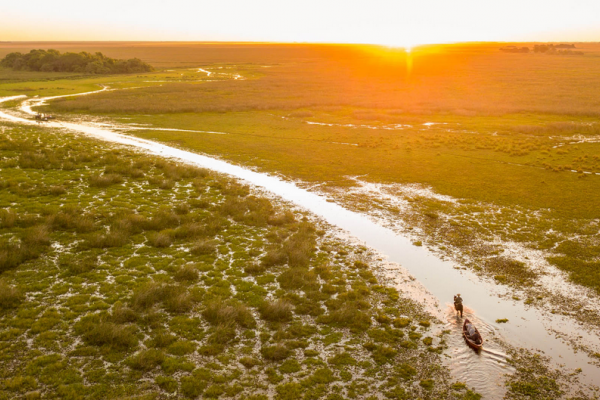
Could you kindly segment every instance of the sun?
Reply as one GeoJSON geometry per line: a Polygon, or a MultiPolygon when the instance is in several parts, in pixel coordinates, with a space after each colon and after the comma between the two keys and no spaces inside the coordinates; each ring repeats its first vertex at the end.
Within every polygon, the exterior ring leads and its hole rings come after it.
{"type": "Polygon", "coordinates": [[[416,43],[404,40],[399,40],[395,41],[392,41],[385,43],[382,44],[392,49],[404,49],[407,53],[411,53],[411,52],[418,44],[416,43]]]}

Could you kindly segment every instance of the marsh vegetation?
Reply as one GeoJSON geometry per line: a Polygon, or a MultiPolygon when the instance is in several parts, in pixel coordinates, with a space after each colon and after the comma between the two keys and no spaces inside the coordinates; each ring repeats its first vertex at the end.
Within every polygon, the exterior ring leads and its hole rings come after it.
{"type": "Polygon", "coordinates": [[[385,392],[389,398],[479,398],[464,386],[450,387],[448,372],[439,366],[439,354],[444,348],[444,338],[430,335],[430,318],[419,306],[382,282],[369,270],[369,255],[361,248],[350,247],[325,234],[316,222],[266,198],[252,194],[250,189],[232,180],[206,171],[117,148],[62,132],[5,126],[0,144],[2,187],[0,191],[2,246],[0,292],[1,347],[0,397],[95,398],[174,395],[187,398],[295,398],[364,398],[385,392]],[[166,187],[155,182],[168,179],[173,183],[166,187]]]}
{"type": "MultiPolygon", "coordinates": [[[[447,372],[438,363],[446,342],[429,331],[429,316],[381,282],[370,267],[365,250],[347,247],[324,234],[318,223],[239,184],[210,173],[87,141],[10,128],[1,172],[12,171],[1,190],[7,197],[0,219],[5,239],[0,247],[0,262],[4,267],[2,308],[7,316],[9,358],[27,340],[42,344],[23,357],[17,381],[5,380],[6,393],[73,391],[100,398],[107,389],[122,397],[134,392],[213,397],[275,396],[279,398],[364,398],[382,393],[389,398],[478,397],[460,383],[448,387],[447,372]],[[59,355],[54,363],[77,361],[73,381],[42,380],[29,373],[38,353],[59,355]],[[37,337],[30,325],[43,316],[41,307],[50,307],[64,322],[48,329],[62,348],[37,337]],[[113,364],[108,372],[95,361],[98,357],[113,364]],[[33,282],[34,268],[44,278],[33,282]]],[[[207,45],[137,48],[115,45],[88,49],[114,57],[151,56],[154,66],[171,69],[118,77],[67,76],[57,72],[2,71],[1,94],[56,95],[95,90],[100,84],[123,90],[55,100],[43,109],[61,113],[61,119],[80,118],[137,128],[131,134],[223,158],[245,166],[298,180],[348,207],[397,225],[418,244],[433,248],[495,282],[528,293],[518,300],[600,326],[600,314],[586,303],[575,303],[544,289],[545,266],[554,266],[595,301],[600,287],[598,227],[600,204],[600,126],[597,122],[598,45],[590,44],[584,57],[549,57],[539,54],[498,54],[496,46],[481,44],[425,48],[412,52],[412,70],[407,71],[407,53],[367,46],[254,45],[241,50],[232,45],[207,45]]],[[[517,372],[509,381],[507,397],[561,396],[566,382],[540,358],[512,355],[517,372]]]]}

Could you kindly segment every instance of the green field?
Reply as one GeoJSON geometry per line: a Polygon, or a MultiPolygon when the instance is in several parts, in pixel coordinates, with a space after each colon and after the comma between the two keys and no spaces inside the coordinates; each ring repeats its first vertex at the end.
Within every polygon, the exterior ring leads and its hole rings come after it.
{"type": "MultiPolygon", "coordinates": [[[[600,169],[596,96],[599,47],[593,44],[582,45],[587,54],[582,57],[499,53],[495,44],[445,46],[417,49],[411,54],[412,68],[408,75],[406,54],[376,47],[280,45],[230,46],[191,45],[172,46],[168,51],[151,45],[126,47],[138,57],[142,48],[147,52],[146,60],[175,68],[145,75],[57,80],[50,83],[20,81],[2,85],[6,96],[28,87],[32,94],[61,94],[78,87],[83,92],[104,83],[114,88],[137,88],[53,101],[48,110],[65,115],[97,115],[116,122],[148,124],[152,127],[221,132],[228,135],[188,132],[137,130],[133,134],[220,157],[267,172],[273,172],[306,182],[325,183],[324,191],[356,185],[352,177],[359,176],[366,181],[389,184],[421,184],[441,194],[459,199],[464,204],[458,208],[422,198],[412,202],[417,217],[413,222],[429,233],[425,239],[475,256],[469,262],[481,272],[507,283],[531,283],[536,273],[518,268],[498,271],[496,259],[489,260],[499,249],[486,247],[472,248],[476,238],[497,237],[547,251],[550,263],[566,271],[574,282],[599,290],[597,221],[600,216],[600,169]],[[212,77],[192,67],[193,63],[213,73],[212,77]],[[480,212],[501,207],[502,213],[480,212]],[[426,218],[428,212],[445,218],[426,218]],[[589,142],[576,143],[576,135],[589,142]],[[192,63],[183,68],[177,63],[192,63]],[[169,65],[166,57],[173,56],[169,65]]],[[[358,210],[368,208],[370,199],[352,199],[351,203],[358,210]]],[[[126,52],[124,47],[105,47],[106,52],[126,52]]]]}
{"type": "MultiPolygon", "coordinates": [[[[445,347],[444,334],[433,335],[429,319],[416,302],[401,298],[372,272],[372,256],[363,248],[346,245],[328,234],[319,222],[220,176],[72,136],[41,129],[5,125],[1,145],[0,225],[4,242],[0,250],[2,342],[4,360],[19,360],[0,369],[2,396],[9,398],[31,392],[50,397],[95,397],[162,396],[263,398],[268,392],[278,398],[365,398],[382,393],[389,398],[478,398],[460,383],[452,384],[438,357],[445,347]]],[[[571,282],[588,288],[594,300],[600,292],[600,102],[600,45],[578,44],[585,56],[499,53],[497,43],[421,47],[411,53],[374,46],[251,44],[60,43],[43,45],[63,51],[99,51],[116,58],[138,57],[158,69],[151,73],[112,76],[0,70],[0,96],[55,96],[111,88],[101,94],[55,99],[41,110],[58,115],[59,120],[88,120],[135,127],[129,134],[206,154],[309,186],[353,210],[403,224],[402,233],[488,278],[526,294],[514,298],[600,327],[600,316],[583,302],[554,295],[538,284],[544,274],[525,253],[516,255],[507,250],[514,243],[562,271],[571,282]],[[398,199],[398,204],[360,190],[369,183],[398,199]]],[[[516,372],[508,386],[508,398],[525,398],[533,392],[552,398],[559,395],[558,377],[550,374],[535,356],[513,354],[516,372]]],[[[11,51],[26,51],[33,45],[18,43],[0,48],[0,57],[11,51]]],[[[16,108],[18,100],[2,105],[16,108]]]]}
{"type": "Polygon", "coordinates": [[[174,394],[189,398],[231,397],[261,399],[274,390],[278,399],[307,398],[366,398],[377,393],[424,398],[479,398],[461,385],[451,387],[447,371],[439,367],[439,354],[444,348],[444,334],[432,335],[430,319],[414,301],[399,297],[398,292],[379,281],[368,264],[371,256],[362,248],[349,246],[327,235],[317,223],[281,204],[253,195],[247,187],[207,171],[178,165],[74,136],[38,129],[3,126],[0,144],[2,182],[0,224],[2,239],[0,246],[0,338],[2,365],[0,369],[0,398],[156,398],[174,394]]]}

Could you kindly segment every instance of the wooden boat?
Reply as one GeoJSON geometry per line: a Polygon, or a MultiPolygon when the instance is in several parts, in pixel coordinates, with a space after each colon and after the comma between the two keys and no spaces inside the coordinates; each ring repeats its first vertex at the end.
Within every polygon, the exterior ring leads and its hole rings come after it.
{"type": "MultiPolygon", "coordinates": [[[[474,349],[479,350],[482,348],[484,341],[482,336],[481,338],[481,343],[478,344],[472,340],[470,338],[466,327],[468,323],[470,323],[469,319],[465,319],[463,326],[463,335],[468,345],[474,349]]],[[[475,326],[473,325],[474,329],[478,334],[479,332],[475,326]]]]}

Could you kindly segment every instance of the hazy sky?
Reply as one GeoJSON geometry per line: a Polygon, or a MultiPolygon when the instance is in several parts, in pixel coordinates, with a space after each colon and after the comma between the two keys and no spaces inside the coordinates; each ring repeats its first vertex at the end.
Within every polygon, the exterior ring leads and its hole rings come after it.
{"type": "Polygon", "coordinates": [[[0,1],[0,41],[33,40],[163,40],[208,41],[276,41],[370,43],[405,46],[423,43],[440,43],[462,41],[600,41],[600,0],[430,0],[396,1],[376,0],[361,1],[345,0],[218,0],[214,1],[154,0],[107,0],[93,1],[71,0],[0,1]]]}

